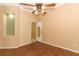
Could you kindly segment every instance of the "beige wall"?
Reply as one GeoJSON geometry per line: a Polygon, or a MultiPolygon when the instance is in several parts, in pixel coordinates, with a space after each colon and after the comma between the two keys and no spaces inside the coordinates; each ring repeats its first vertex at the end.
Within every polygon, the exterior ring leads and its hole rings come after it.
{"type": "Polygon", "coordinates": [[[1,47],[4,46],[4,42],[5,42],[2,36],[4,36],[2,34],[3,28],[2,30],[3,26],[2,23],[3,25],[2,21],[3,22],[2,18],[3,19],[2,15],[3,13],[3,8],[4,7],[0,6],[0,45],[1,47]]]}
{"type": "Polygon", "coordinates": [[[47,13],[45,16],[40,16],[40,19],[43,23],[43,41],[48,43],[55,44],[55,45],[64,47],[70,49],[74,50],[78,50],[79,52],[79,4],[66,4],[62,7],[57,8],[52,12],[47,13]]]}
{"type": "Polygon", "coordinates": [[[19,31],[19,25],[18,14],[19,10],[18,12],[18,7],[12,6],[0,6],[1,10],[0,8],[0,15],[1,13],[0,20],[0,29],[1,27],[0,32],[0,39],[3,41],[0,41],[1,43],[0,42],[0,47],[15,47],[19,45],[18,42],[19,34],[18,36],[19,32],[18,29],[19,31]],[[15,13],[15,36],[12,37],[4,36],[4,17],[5,13],[8,13],[6,12],[15,13]]]}
{"type": "Polygon", "coordinates": [[[16,6],[12,6],[11,4],[11,6],[7,5],[7,6],[0,5],[0,48],[8,48],[21,46],[25,44],[27,44],[31,42],[31,24],[32,20],[35,20],[35,17],[30,13],[26,12],[20,8],[16,6]],[[4,29],[4,24],[3,15],[8,12],[13,13],[15,13],[15,36],[11,37],[9,36],[5,36],[3,35],[4,29]]]}

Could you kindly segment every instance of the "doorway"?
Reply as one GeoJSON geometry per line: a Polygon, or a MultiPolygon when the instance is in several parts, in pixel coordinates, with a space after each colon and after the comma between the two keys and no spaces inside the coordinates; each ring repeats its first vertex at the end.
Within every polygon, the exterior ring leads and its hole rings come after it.
{"type": "Polygon", "coordinates": [[[36,22],[32,22],[31,27],[31,41],[34,42],[36,41],[36,22]]]}
{"type": "Polygon", "coordinates": [[[31,30],[31,41],[34,42],[38,41],[42,41],[42,23],[40,22],[32,22],[31,27],[32,25],[31,30]]]}
{"type": "Polygon", "coordinates": [[[37,41],[40,41],[41,43],[42,39],[42,22],[38,21],[40,22],[37,22],[37,31],[36,29],[37,33],[37,41]]]}

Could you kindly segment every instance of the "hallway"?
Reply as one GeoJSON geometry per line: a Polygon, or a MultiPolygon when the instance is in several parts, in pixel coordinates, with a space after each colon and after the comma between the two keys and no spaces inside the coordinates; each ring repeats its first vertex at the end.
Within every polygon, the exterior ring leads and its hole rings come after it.
{"type": "Polygon", "coordinates": [[[3,49],[1,50],[0,48],[0,55],[3,56],[79,56],[79,54],[66,50],[53,46],[46,44],[36,41],[36,42],[23,46],[20,47],[15,49],[3,49]]]}

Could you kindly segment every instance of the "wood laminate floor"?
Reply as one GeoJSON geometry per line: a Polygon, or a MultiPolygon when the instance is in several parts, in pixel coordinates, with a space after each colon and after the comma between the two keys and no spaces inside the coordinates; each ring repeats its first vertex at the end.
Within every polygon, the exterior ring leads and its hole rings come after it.
{"type": "Polygon", "coordinates": [[[24,46],[22,46],[21,47],[14,49],[0,49],[0,56],[79,56],[79,54],[77,53],[76,53],[63,49],[53,46],[39,42],[38,41],[24,46]]]}

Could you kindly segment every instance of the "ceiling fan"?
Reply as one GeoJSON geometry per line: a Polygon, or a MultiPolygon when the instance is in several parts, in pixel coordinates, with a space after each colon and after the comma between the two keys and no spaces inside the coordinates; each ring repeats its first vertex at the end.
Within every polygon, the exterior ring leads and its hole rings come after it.
{"type": "Polygon", "coordinates": [[[29,10],[34,14],[38,15],[39,14],[46,14],[48,10],[52,10],[56,8],[57,6],[57,4],[55,3],[51,3],[47,4],[43,3],[28,3],[30,4],[26,3],[19,3],[24,9],[29,10]]]}

